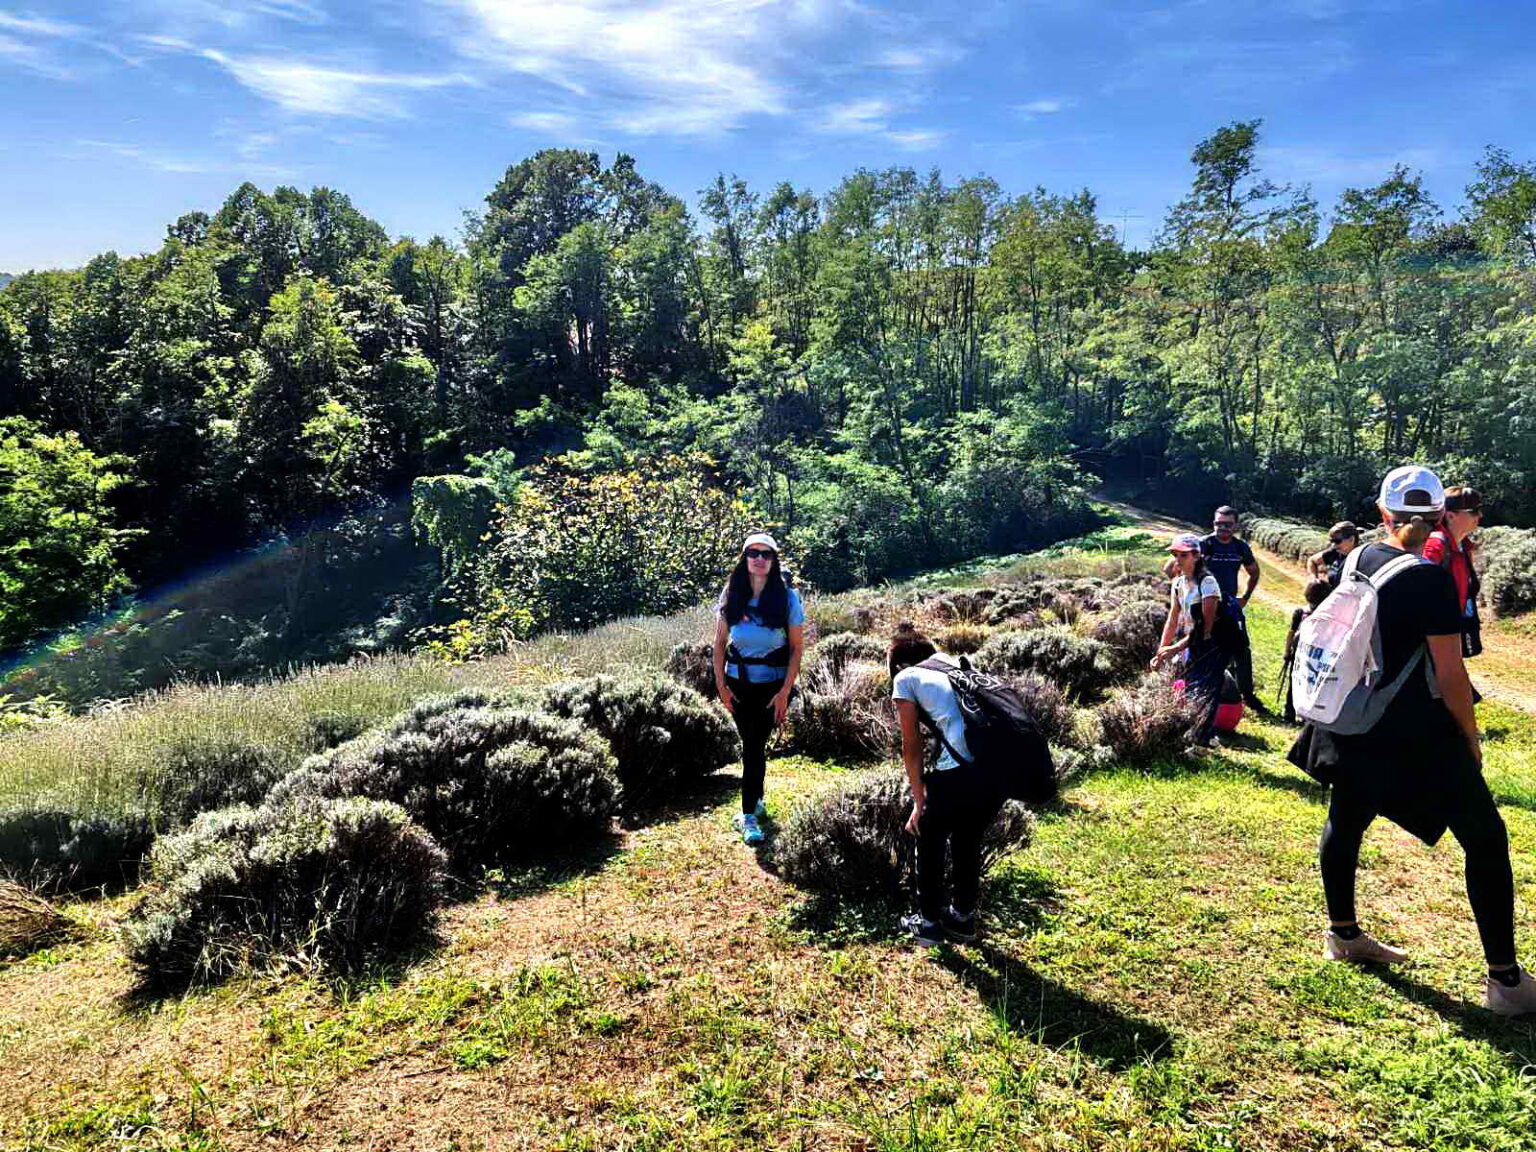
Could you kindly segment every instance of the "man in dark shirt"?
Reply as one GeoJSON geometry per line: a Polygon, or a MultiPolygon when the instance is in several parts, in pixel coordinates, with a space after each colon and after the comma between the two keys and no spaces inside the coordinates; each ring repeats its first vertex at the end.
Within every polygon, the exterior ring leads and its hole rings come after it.
{"type": "Polygon", "coordinates": [[[1256,694],[1253,677],[1251,648],[1243,610],[1258,585],[1261,573],[1253,553],[1247,542],[1237,537],[1238,515],[1231,506],[1222,506],[1215,511],[1212,533],[1202,538],[1201,548],[1208,567],[1221,589],[1223,597],[1237,624],[1238,644],[1233,663],[1233,670],[1247,707],[1262,715],[1270,711],[1256,694]],[[1247,573],[1246,589],[1238,595],[1239,571],[1247,573]]]}

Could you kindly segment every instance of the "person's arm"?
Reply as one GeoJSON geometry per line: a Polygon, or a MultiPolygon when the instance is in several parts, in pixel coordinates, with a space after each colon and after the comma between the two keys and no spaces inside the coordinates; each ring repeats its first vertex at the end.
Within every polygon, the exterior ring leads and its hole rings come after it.
{"type": "Polygon", "coordinates": [[[916,702],[898,698],[895,703],[901,733],[903,761],[913,799],[913,810],[906,824],[906,832],[916,835],[925,804],[925,793],[922,775],[924,752],[924,743],[918,719],[916,702]]]}
{"type": "Polygon", "coordinates": [[[782,724],[787,714],[792,690],[796,682],[801,666],[804,649],[804,629],[802,624],[787,625],[786,632],[791,653],[783,688],[773,697],[773,705],[776,724],[782,724]]]}
{"type": "Polygon", "coordinates": [[[1455,719],[1472,752],[1475,761],[1481,768],[1482,756],[1472,695],[1472,687],[1462,655],[1462,642],[1460,634],[1428,636],[1426,640],[1438,687],[1443,701],[1455,719]]]}
{"type": "Polygon", "coordinates": [[[1155,670],[1159,668],[1164,660],[1182,650],[1188,644],[1188,637],[1176,643],[1173,639],[1179,625],[1180,607],[1176,591],[1171,591],[1169,613],[1165,623],[1157,652],[1150,662],[1150,667],[1155,670]]]}
{"type": "Polygon", "coordinates": [[[1261,569],[1253,555],[1251,547],[1244,543],[1248,558],[1244,561],[1243,568],[1248,577],[1248,584],[1241,598],[1242,605],[1246,606],[1259,585],[1261,574],[1261,569]]]}
{"type": "Polygon", "coordinates": [[[1173,579],[1178,569],[1176,560],[1171,555],[1165,562],[1162,568],[1162,573],[1166,579],[1173,579]]]}
{"type": "Polygon", "coordinates": [[[729,627],[723,615],[717,615],[712,657],[715,680],[718,695],[721,702],[728,712],[733,710],[733,699],[726,682],[726,651],[729,641],[729,627]]]}
{"type": "Polygon", "coordinates": [[[1217,614],[1220,604],[1220,595],[1206,595],[1202,597],[1203,639],[1209,641],[1212,637],[1217,614]]]}
{"type": "Polygon", "coordinates": [[[1329,550],[1325,549],[1310,556],[1307,561],[1307,568],[1310,575],[1313,579],[1327,579],[1328,573],[1327,564],[1324,558],[1329,550]]]}
{"type": "Polygon", "coordinates": [[[1424,542],[1421,551],[1423,558],[1439,566],[1445,566],[1446,552],[1446,541],[1437,531],[1431,534],[1424,542]]]}

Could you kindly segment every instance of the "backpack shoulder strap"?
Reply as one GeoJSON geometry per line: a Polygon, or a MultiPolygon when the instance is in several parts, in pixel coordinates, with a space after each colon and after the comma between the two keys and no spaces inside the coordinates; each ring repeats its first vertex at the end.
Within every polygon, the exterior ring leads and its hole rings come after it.
{"type": "Polygon", "coordinates": [[[1378,592],[1394,577],[1407,569],[1423,564],[1432,563],[1415,554],[1405,554],[1390,561],[1379,569],[1368,578],[1378,592]]]}
{"type": "MultiPolygon", "coordinates": [[[[919,721],[933,734],[958,765],[968,765],[972,762],[960,754],[946,738],[940,726],[936,723],[919,702],[912,700],[919,721]]],[[[932,658],[913,666],[942,673],[947,676],[952,672],[966,670],[964,666],[968,663],[963,656],[961,660],[962,667],[958,668],[932,658]]]]}

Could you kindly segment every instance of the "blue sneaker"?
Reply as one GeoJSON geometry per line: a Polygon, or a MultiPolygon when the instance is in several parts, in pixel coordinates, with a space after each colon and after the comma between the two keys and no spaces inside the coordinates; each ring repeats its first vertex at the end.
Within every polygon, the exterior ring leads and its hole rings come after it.
{"type": "Polygon", "coordinates": [[[733,825],[740,833],[743,842],[748,845],[756,845],[762,843],[766,837],[758,824],[756,814],[737,814],[733,820],[733,825]]]}
{"type": "Polygon", "coordinates": [[[760,799],[757,803],[753,815],[759,820],[764,820],[767,816],[767,811],[764,799],[760,799]]]}

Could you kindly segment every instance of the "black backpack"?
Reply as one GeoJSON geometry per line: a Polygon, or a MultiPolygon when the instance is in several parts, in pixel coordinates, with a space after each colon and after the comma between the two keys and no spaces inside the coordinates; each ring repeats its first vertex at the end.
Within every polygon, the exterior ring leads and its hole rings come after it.
{"type": "Polygon", "coordinates": [[[1049,747],[1018,691],[1001,678],[973,670],[965,657],[960,657],[959,668],[937,660],[928,660],[916,666],[945,674],[954,689],[964,722],[965,740],[972,757],[963,757],[949,744],[938,725],[918,706],[917,714],[961,767],[984,774],[1002,797],[1041,805],[1057,795],[1057,776],[1049,747]]]}

